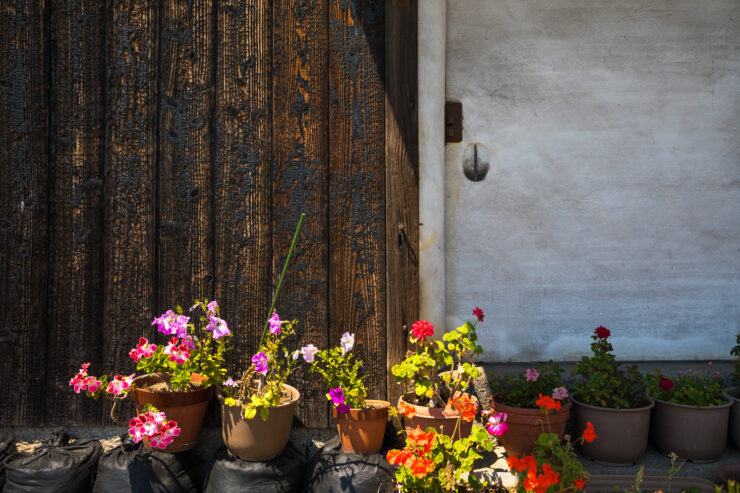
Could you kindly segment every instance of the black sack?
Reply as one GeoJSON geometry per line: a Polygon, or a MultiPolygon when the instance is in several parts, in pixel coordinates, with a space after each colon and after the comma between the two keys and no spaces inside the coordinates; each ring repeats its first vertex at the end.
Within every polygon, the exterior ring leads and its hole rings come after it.
{"type": "Polygon", "coordinates": [[[322,449],[315,454],[309,465],[307,478],[304,491],[308,493],[373,493],[392,492],[396,491],[395,470],[387,461],[383,452],[370,455],[346,454],[342,452],[340,437],[335,437],[327,442],[322,449]]]}
{"type": "Polygon", "coordinates": [[[50,440],[28,457],[17,453],[6,460],[6,481],[2,493],[84,493],[90,491],[94,480],[96,464],[102,453],[102,447],[99,441],[94,439],[82,439],[69,444],[69,436],[61,429],[54,432],[50,440]]]}
{"type": "Polygon", "coordinates": [[[305,457],[289,442],[284,451],[273,459],[266,461],[245,461],[231,456],[224,446],[218,450],[211,465],[204,487],[204,493],[236,492],[273,493],[298,493],[302,491],[307,464],[305,457]]]}
{"type": "Polygon", "coordinates": [[[5,463],[6,459],[16,451],[16,448],[14,439],[12,436],[0,435],[0,491],[2,491],[2,488],[5,482],[5,463]]]}
{"type": "Polygon", "coordinates": [[[176,454],[146,449],[142,443],[134,443],[127,434],[122,440],[122,445],[110,450],[100,458],[93,493],[196,493],[200,491],[192,477],[188,473],[187,463],[188,451],[176,454]]]}

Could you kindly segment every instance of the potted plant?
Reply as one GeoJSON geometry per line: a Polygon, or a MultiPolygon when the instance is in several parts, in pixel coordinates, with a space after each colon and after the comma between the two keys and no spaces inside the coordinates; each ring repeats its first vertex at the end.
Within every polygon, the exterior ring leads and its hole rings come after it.
{"type": "Polygon", "coordinates": [[[644,394],[644,378],[635,365],[622,368],[612,353],[613,347],[608,339],[612,333],[606,327],[598,326],[591,337],[591,357],[584,356],[574,367],[572,374],[580,378],[573,386],[574,392],[572,398],[577,429],[582,429],[587,422],[592,422],[599,430],[601,438],[597,443],[583,443],[579,450],[586,456],[598,462],[614,465],[632,465],[644,455],[648,442],[651,410],[655,403],[644,394]]]}
{"type": "MultiPolygon", "coordinates": [[[[224,359],[231,333],[226,322],[219,317],[219,309],[217,301],[197,301],[190,309],[191,313],[198,310],[203,312],[197,324],[178,307],[155,318],[152,324],[157,326],[160,333],[171,336],[167,345],[158,346],[141,337],[136,347],[130,350],[129,355],[136,363],[136,368],[147,374],[138,377],[134,374],[126,376],[117,373],[111,380],[106,374],[99,378],[87,375],[88,364],[69,382],[76,392],[86,390],[87,394],[96,398],[102,394],[114,399],[116,403],[130,395],[138,413],[142,413],[148,405],[158,409],[180,425],[181,433],[165,447],[167,452],[178,452],[190,449],[196,445],[208,403],[212,395],[212,387],[221,385],[225,374],[224,359]]],[[[110,414],[117,423],[114,403],[110,414]]]]}
{"type": "Polygon", "coordinates": [[[740,451],[740,386],[738,386],[740,383],[740,334],[736,334],[736,345],[731,349],[730,353],[735,359],[734,371],[730,377],[731,386],[725,389],[725,397],[733,404],[730,413],[730,435],[736,448],[740,451]]]}
{"type": "Polygon", "coordinates": [[[229,378],[225,381],[219,397],[222,411],[222,434],[226,447],[230,454],[243,460],[255,461],[272,459],[283,451],[288,442],[296,405],[300,397],[299,391],[285,382],[294,368],[294,359],[284,347],[285,340],[294,334],[294,321],[290,322],[281,320],[276,312],[268,321],[269,330],[258,351],[252,358],[252,364],[243,373],[238,381],[229,378]]]}
{"type": "Polygon", "coordinates": [[[720,373],[713,371],[710,366],[700,371],[691,369],[679,372],[678,376],[673,378],[666,377],[658,370],[648,376],[648,392],[655,401],[655,407],[651,424],[653,440],[657,448],[664,453],[676,453],[679,457],[698,462],[713,462],[725,451],[731,403],[723,396],[720,373]]]}
{"type": "Polygon", "coordinates": [[[329,349],[319,350],[312,343],[293,354],[295,359],[302,355],[305,361],[310,364],[310,372],[319,374],[323,378],[328,390],[326,397],[332,404],[332,409],[342,444],[342,449],[344,453],[374,454],[381,449],[386,426],[390,403],[386,401],[365,399],[367,395],[364,383],[363,362],[354,356],[355,335],[345,332],[341,337],[339,346],[329,349]]]}
{"type": "MultiPolygon", "coordinates": [[[[469,397],[460,395],[451,401],[451,405],[459,411],[456,428],[466,421],[472,425],[470,436],[454,439],[457,435],[456,430],[448,435],[439,433],[431,426],[424,431],[419,427],[406,432],[405,448],[389,450],[385,458],[396,467],[395,476],[399,492],[434,492],[479,490],[486,485],[471,474],[475,459],[482,458],[480,452],[493,450],[492,434],[500,436],[506,429],[503,416],[491,416],[486,427],[472,423],[476,413],[476,407],[469,397]]],[[[413,407],[407,407],[404,412],[413,414],[413,407]]]]}
{"type": "MultiPolygon", "coordinates": [[[[468,322],[457,328],[444,334],[441,341],[433,339],[434,331],[433,325],[425,320],[414,322],[408,339],[416,349],[408,351],[405,359],[399,364],[393,366],[391,370],[396,382],[405,386],[405,392],[398,401],[399,410],[410,406],[414,408],[413,418],[409,418],[406,412],[405,419],[407,430],[413,430],[418,426],[424,429],[432,425],[439,433],[451,436],[454,429],[459,439],[468,436],[472,429],[472,423],[464,422],[457,426],[459,412],[451,406],[452,399],[460,395],[464,395],[472,380],[481,376],[482,372],[474,363],[474,356],[482,353],[482,347],[477,344],[476,325],[484,316],[482,310],[476,308],[473,313],[477,318],[475,323],[468,322]],[[439,373],[445,367],[449,367],[452,371],[439,373]]],[[[473,404],[478,407],[477,401],[472,397],[473,404]]]]}
{"type": "Polygon", "coordinates": [[[522,457],[531,453],[541,432],[541,426],[545,417],[540,406],[548,395],[556,402],[557,406],[548,418],[553,431],[562,439],[572,405],[567,391],[562,382],[562,368],[552,361],[527,369],[524,373],[516,376],[505,376],[492,384],[491,408],[497,412],[505,413],[507,417],[508,431],[500,438],[508,456],[522,457]]]}
{"type": "MultiPolygon", "coordinates": [[[[543,432],[539,436],[533,452],[520,458],[511,456],[506,459],[508,467],[518,475],[517,493],[532,492],[540,493],[573,492],[585,490],[589,479],[589,474],[583,469],[582,465],[575,455],[573,442],[567,440],[563,443],[556,433],[543,432]]],[[[588,422],[585,427],[581,437],[576,441],[582,444],[592,443],[597,437],[593,424],[588,422]]],[[[553,409],[553,404],[549,400],[543,404],[543,412],[547,413],[553,409]]]]}

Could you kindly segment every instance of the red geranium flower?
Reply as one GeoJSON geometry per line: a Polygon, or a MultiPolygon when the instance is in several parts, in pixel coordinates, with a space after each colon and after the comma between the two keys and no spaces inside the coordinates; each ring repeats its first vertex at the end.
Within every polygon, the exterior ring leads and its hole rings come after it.
{"type": "Polygon", "coordinates": [[[422,342],[425,342],[427,338],[433,336],[434,332],[432,324],[427,321],[421,320],[423,321],[418,321],[412,324],[412,328],[411,333],[414,338],[422,342]]]}
{"type": "Polygon", "coordinates": [[[609,337],[610,335],[610,330],[603,326],[600,326],[595,329],[594,333],[596,334],[599,339],[605,339],[609,337]]]}
{"type": "Polygon", "coordinates": [[[591,422],[587,422],[587,426],[582,435],[584,440],[589,443],[594,442],[592,441],[598,437],[598,436],[595,432],[594,426],[591,422]]]}
{"type": "Polygon", "coordinates": [[[669,393],[672,389],[673,391],[674,386],[673,382],[668,378],[662,377],[661,375],[659,382],[659,384],[660,388],[669,393]]]}
{"type": "Polygon", "coordinates": [[[548,410],[556,410],[556,411],[560,409],[562,405],[560,401],[556,401],[556,400],[549,396],[543,396],[540,392],[539,398],[536,402],[536,406],[545,408],[548,410]]]}
{"type": "Polygon", "coordinates": [[[477,317],[477,318],[479,322],[483,322],[484,318],[484,314],[481,308],[477,307],[473,310],[472,314],[477,317]]]}

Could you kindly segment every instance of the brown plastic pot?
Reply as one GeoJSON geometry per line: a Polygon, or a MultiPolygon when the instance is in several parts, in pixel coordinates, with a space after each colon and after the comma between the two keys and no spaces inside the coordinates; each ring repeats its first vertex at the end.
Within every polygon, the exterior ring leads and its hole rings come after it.
{"type": "Polygon", "coordinates": [[[647,398],[641,403],[640,407],[628,409],[618,409],[595,406],[580,402],[576,397],[572,397],[574,408],[576,432],[578,436],[585,430],[587,422],[591,422],[598,437],[593,442],[580,444],[580,452],[585,456],[599,463],[618,466],[629,466],[635,464],[645,453],[648,441],[651,411],[655,404],[652,399],[647,398]]]}
{"type": "Polygon", "coordinates": [[[729,426],[730,436],[736,449],[740,450],[740,387],[731,387],[726,389],[725,388],[724,397],[733,404],[730,411],[730,417],[729,426]]]}
{"type": "MultiPolygon", "coordinates": [[[[423,431],[430,427],[434,428],[439,434],[444,434],[454,439],[469,437],[472,431],[473,422],[466,422],[460,419],[460,413],[455,409],[435,407],[432,408],[408,403],[401,397],[398,401],[415,408],[416,414],[411,418],[404,417],[404,424],[407,432],[416,429],[418,425],[423,431]],[[455,431],[459,419],[459,430],[455,431]]],[[[470,396],[471,400],[478,406],[477,400],[474,396],[470,396]]]]}
{"type": "MultiPolygon", "coordinates": [[[[173,442],[164,449],[165,452],[174,453],[192,449],[197,443],[208,403],[212,395],[212,388],[199,388],[189,391],[151,391],[146,388],[163,381],[161,377],[145,375],[134,379],[135,388],[131,391],[131,396],[138,414],[146,405],[150,404],[166,415],[167,419],[177,422],[178,426],[181,430],[180,435],[174,438],[173,442]]],[[[192,374],[191,381],[196,384],[201,383],[208,378],[197,374],[192,374]]],[[[144,439],[144,444],[149,447],[148,440],[144,439]]]]}
{"type": "Polygon", "coordinates": [[[572,405],[570,400],[566,401],[558,411],[552,412],[547,416],[539,409],[513,407],[500,403],[501,395],[496,395],[491,398],[492,412],[498,413],[503,412],[507,413],[506,423],[509,429],[498,439],[504,448],[508,456],[520,458],[529,454],[534,450],[539,434],[546,432],[556,433],[562,441],[566,424],[569,417],[572,405]],[[547,425],[549,421],[549,431],[547,425]]]}
{"type": "Polygon", "coordinates": [[[222,437],[229,453],[233,456],[246,461],[263,461],[271,459],[282,453],[289,439],[296,405],[300,397],[299,391],[294,387],[284,384],[284,393],[290,397],[290,402],[269,409],[269,416],[267,421],[263,421],[259,412],[253,419],[245,419],[242,406],[228,406],[224,404],[224,397],[219,394],[218,397],[221,404],[222,418],[222,437]]]}
{"type": "MultiPolygon", "coordinates": [[[[695,477],[690,477],[674,476],[670,478],[667,476],[643,476],[640,486],[642,491],[664,491],[670,484],[670,491],[697,491],[700,493],[715,493],[715,484],[706,479],[695,477]]],[[[587,489],[588,493],[612,493],[615,491],[632,491],[635,483],[635,475],[591,475],[588,480],[587,489]]]]}
{"type": "Polygon", "coordinates": [[[731,402],[716,406],[695,406],[679,404],[663,401],[653,397],[655,403],[651,423],[651,432],[653,440],[658,450],[665,454],[673,452],[681,458],[697,462],[712,462],[721,456],[726,447],[730,410],[732,406],[731,402]]]}
{"type": "Polygon", "coordinates": [[[337,429],[341,439],[343,452],[368,455],[376,453],[381,449],[385,432],[390,403],[382,400],[366,400],[366,408],[353,408],[346,414],[337,413],[336,407],[332,407],[333,415],[337,422],[337,429]]]}

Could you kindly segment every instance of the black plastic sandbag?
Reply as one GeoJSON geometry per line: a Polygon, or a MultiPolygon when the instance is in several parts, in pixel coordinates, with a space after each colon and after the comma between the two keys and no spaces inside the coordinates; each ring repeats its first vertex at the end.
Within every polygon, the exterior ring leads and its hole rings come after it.
{"type": "Polygon", "coordinates": [[[90,439],[82,439],[69,444],[69,438],[63,430],[56,430],[47,442],[30,456],[15,454],[6,460],[6,481],[3,489],[3,493],[85,493],[91,490],[95,475],[96,465],[102,453],[102,446],[98,440],[90,439]]]}
{"type": "Polygon", "coordinates": [[[303,491],[303,485],[307,464],[305,457],[289,442],[282,454],[268,461],[245,461],[231,456],[224,447],[220,448],[216,454],[205,482],[204,493],[213,493],[237,491],[241,492],[290,493],[303,491]]]}
{"type": "Polygon", "coordinates": [[[12,436],[0,435],[0,492],[5,482],[5,463],[6,459],[16,451],[16,448],[14,439],[12,436]]]}
{"type": "Polygon", "coordinates": [[[150,450],[145,448],[142,443],[134,443],[127,434],[122,440],[122,445],[107,452],[100,458],[93,493],[195,493],[200,491],[195,480],[189,474],[187,465],[188,451],[176,454],[150,450]]]}
{"type": "Polygon", "coordinates": [[[378,453],[370,455],[346,454],[342,452],[340,438],[336,437],[327,442],[320,451],[316,453],[310,462],[304,492],[311,493],[378,493],[395,491],[395,472],[393,467],[387,462],[383,453],[378,453]]]}

